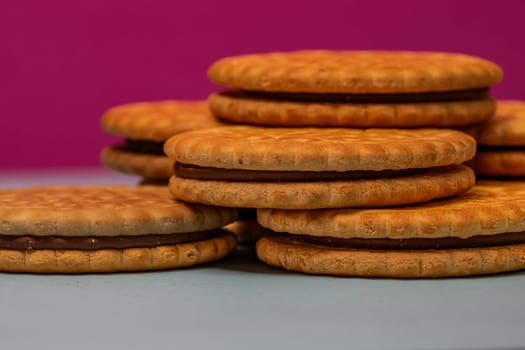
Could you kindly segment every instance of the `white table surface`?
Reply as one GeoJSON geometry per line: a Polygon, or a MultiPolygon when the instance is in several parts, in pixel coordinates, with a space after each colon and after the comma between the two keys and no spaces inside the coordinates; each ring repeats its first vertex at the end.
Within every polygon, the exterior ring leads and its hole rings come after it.
{"type": "MultiPolygon", "coordinates": [[[[87,275],[54,275],[0,274],[0,348],[63,349],[93,348],[110,349],[284,349],[513,349],[525,348],[525,272],[462,279],[408,280],[345,278],[310,276],[286,272],[259,264],[251,248],[243,248],[229,258],[220,262],[187,269],[161,272],[87,275]]],[[[75,184],[136,184],[136,178],[112,173],[102,169],[58,169],[41,171],[0,171],[0,188],[62,183],[75,184]]]]}

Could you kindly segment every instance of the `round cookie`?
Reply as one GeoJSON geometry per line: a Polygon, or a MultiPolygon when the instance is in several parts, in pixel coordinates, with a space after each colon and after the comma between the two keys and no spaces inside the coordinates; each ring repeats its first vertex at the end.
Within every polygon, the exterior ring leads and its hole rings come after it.
{"type": "Polygon", "coordinates": [[[298,51],[247,55],[223,58],[209,67],[208,76],[214,82],[237,90],[213,94],[209,98],[210,108],[218,117],[229,121],[261,125],[288,126],[398,127],[458,127],[479,123],[494,115],[495,103],[488,93],[489,87],[502,79],[502,70],[496,64],[477,57],[446,53],[385,51],[298,51]]]}
{"type": "Polygon", "coordinates": [[[521,177],[525,176],[525,102],[521,101],[498,101],[497,105],[497,109],[495,117],[482,124],[473,131],[473,134],[477,140],[478,144],[478,151],[472,163],[476,173],[482,176],[513,177],[521,177]]]}
{"type": "Polygon", "coordinates": [[[153,270],[183,267],[203,263],[221,258],[234,250],[236,244],[235,237],[219,228],[235,220],[237,213],[234,209],[184,203],[171,198],[166,187],[156,186],[129,187],[125,186],[44,186],[31,188],[0,190],[0,271],[16,272],[59,273],[84,273],[153,270]]]}
{"type": "Polygon", "coordinates": [[[167,180],[173,173],[172,167],[163,153],[163,144],[170,136],[186,131],[217,126],[221,124],[209,110],[206,101],[161,101],[157,102],[147,102],[133,103],[114,107],[108,110],[101,118],[101,126],[108,133],[126,138],[125,142],[119,145],[109,146],[102,151],[101,160],[104,165],[116,171],[138,175],[151,179],[162,179],[167,180]]]}
{"type": "Polygon", "coordinates": [[[345,276],[390,277],[402,278],[445,277],[486,274],[525,269],[525,182],[480,181],[471,191],[449,199],[437,200],[416,206],[375,209],[303,210],[280,210],[258,209],[258,220],[261,225],[278,233],[261,238],[257,244],[257,253],[260,259],[272,265],[295,271],[316,274],[329,274],[345,276]]]}
{"type": "Polygon", "coordinates": [[[358,94],[383,93],[409,93],[464,90],[488,87],[499,82],[502,78],[502,69],[490,61],[476,57],[459,54],[422,52],[368,51],[326,51],[318,50],[244,55],[220,59],[209,68],[208,76],[214,83],[243,90],[277,92],[321,93],[354,93],[358,94]]]}
{"type": "Polygon", "coordinates": [[[473,186],[474,178],[471,170],[459,164],[471,159],[475,151],[475,142],[473,138],[458,131],[439,129],[364,129],[268,128],[243,126],[226,126],[213,129],[194,131],[174,136],[165,143],[165,153],[174,161],[175,176],[170,179],[170,190],[175,197],[183,200],[224,206],[258,208],[321,208],[355,206],[378,206],[414,203],[452,195],[468,190],[473,186]]]}

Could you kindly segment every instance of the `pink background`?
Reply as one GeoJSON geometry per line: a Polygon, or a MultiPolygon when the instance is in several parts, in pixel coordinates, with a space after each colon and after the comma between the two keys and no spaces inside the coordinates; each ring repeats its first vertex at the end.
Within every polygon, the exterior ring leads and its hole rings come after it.
{"type": "Polygon", "coordinates": [[[524,70],[525,54],[523,15],[525,11],[525,1],[338,1],[324,0],[311,5],[309,1],[266,0],[257,2],[244,0],[226,1],[181,0],[165,1],[99,0],[84,1],[55,0],[5,0],[0,2],[0,120],[2,153],[0,168],[64,166],[86,166],[99,164],[99,154],[101,147],[118,139],[103,133],[99,125],[99,117],[104,110],[114,105],[141,100],[205,98],[215,87],[207,81],[205,73],[210,63],[223,56],[254,52],[315,48],[338,49],[398,49],[461,52],[482,56],[500,64],[505,70],[504,82],[492,90],[498,98],[525,98],[524,70]]]}

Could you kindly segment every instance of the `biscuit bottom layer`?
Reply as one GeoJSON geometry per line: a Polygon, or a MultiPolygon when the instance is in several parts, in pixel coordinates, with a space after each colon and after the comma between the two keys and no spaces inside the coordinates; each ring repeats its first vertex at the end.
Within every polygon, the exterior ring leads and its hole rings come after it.
{"type": "Polygon", "coordinates": [[[407,176],[416,174],[429,169],[410,169],[390,170],[372,171],[362,170],[342,172],[330,171],[268,171],[260,170],[228,169],[208,167],[204,167],[176,162],[174,165],[174,174],[180,178],[199,180],[233,181],[238,182],[248,181],[263,182],[276,182],[335,181],[388,178],[407,176]]]}
{"type": "Polygon", "coordinates": [[[448,249],[471,248],[490,247],[520,244],[525,243],[525,232],[514,232],[512,233],[503,233],[495,235],[479,235],[470,237],[465,239],[454,237],[429,238],[392,239],[382,238],[378,239],[360,238],[353,238],[347,239],[341,238],[291,234],[279,235],[292,237],[298,241],[302,241],[315,244],[338,248],[362,249],[373,250],[422,250],[431,249],[435,250],[448,249]]]}
{"type": "Polygon", "coordinates": [[[348,103],[396,103],[429,102],[461,101],[472,100],[480,100],[489,97],[489,88],[450,91],[434,92],[412,93],[396,93],[374,94],[370,93],[354,94],[346,94],[342,93],[338,94],[330,93],[297,93],[277,92],[255,91],[229,91],[224,94],[236,97],[242,97],[266,99],[303,102],[315,102],[348,103]]]}
{"type": "Polygon", "coordinates": [[[194,242],[209,239],[226,232],[218,229],[212,230],[185,233],[163,234],[158,234],[131,236],[56,236],[0,235],[0,249],[27,250],[41,250],[45,249],[66,250],[86,250],[109,249],[148,248],[160,246],[194,242]]]}

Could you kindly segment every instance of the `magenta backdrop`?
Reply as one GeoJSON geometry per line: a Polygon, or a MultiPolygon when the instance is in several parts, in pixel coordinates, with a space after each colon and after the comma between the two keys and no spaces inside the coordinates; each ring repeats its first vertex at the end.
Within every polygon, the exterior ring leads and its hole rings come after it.
{"type": "Polygon", "coordinates": [[[4,0],[0,3],[0,119],[2,154],[0,167],[72,166],[98,164],[100,148],[117,140],[101,132],[99,121],[100,114],[110,106],[140,100],[205,98],[215,87],[208,83],[205,73],[210,63],[223,56],[245,53],[312,48],[343,49],[398,49],[461,52],[482,56],[500,64],[505,70],[504,82],[492,90],[498,98],[525,98],[524,70],[525,52],[523,15],[525,11],[525,1],[369,1],[327,0],[313,4],[307,1],[266,0],[257,2],[244,0],[226,1],[180,0],[160,1],[104,0],[79,1],[61,0],[52,1],[4,0]]]}

